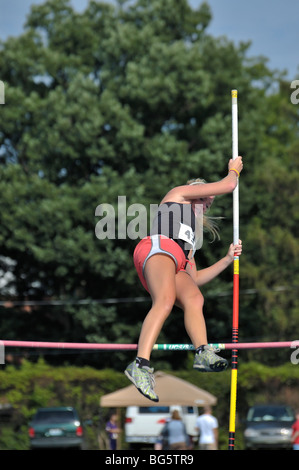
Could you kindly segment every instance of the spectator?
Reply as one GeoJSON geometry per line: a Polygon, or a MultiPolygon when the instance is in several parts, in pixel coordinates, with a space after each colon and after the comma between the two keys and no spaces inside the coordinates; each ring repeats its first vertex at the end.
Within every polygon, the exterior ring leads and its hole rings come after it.
{"type": "Polygon", "coordinates": [[[197,429],[199,433],[199,450],[218,450],[218,422],[216,418],[212,415],[212,411],[211,407],[205,407],[202,415],[198,417],[196,421],[197,429]]]}
{"type": "Polygon", "coordinates": [[[293,424],[292,427],[293,433],[292,431],[292,436],[293,450],[299,450],[299,409],[297,409],[295,414],[296,418],[296,420],[293,424]]]}
{"type": "Polygon", "coordinates": [[[117,448],[117,439],[119,434],[121,433],[121,429],[118,427],[117,422],[117,416],[114,412],[114,414],[112,414],[109,420],[106,425],[106,431],[108,435],[109,441],[109,449],[112,450],[116,450],[117,448]]]}
{"type": "Polygon", "coordinates": [[[171,418],[169,422],[167,423],[162,431],[163,440],[167,442],[167,448],[171,450],[184,450],[188,449],[189,438],[188,437],[184,423],[182,421],[178,410],[174,410],[171,418]]]}

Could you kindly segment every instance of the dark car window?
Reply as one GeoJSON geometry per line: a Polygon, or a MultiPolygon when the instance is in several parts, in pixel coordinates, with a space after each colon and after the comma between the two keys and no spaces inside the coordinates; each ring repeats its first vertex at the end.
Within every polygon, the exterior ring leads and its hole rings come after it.
{"type": "Polygon", "coordinates": [[[63,410],[61,411],[39,411],[35,417],[33,422],[54,423],[66,423],[74,421],[76,418],[72,410],[63,410]]]}
{"type": "Polygon", "coordinates": [[[139,407],[139,412],[143,414],[160,413],[169,413],[170,409],[168,406],[151,406],[147,407],[139,407]]]}
{"type": "Polygon", "coordinates": [[[274,407],[268,406],[264,406],[266,407],[260,406],[262,407],[254,407],[249,410],[248,417],[248,421],[260,422],[263,421],[282,421],[289,422],[294,420],[294,416],[292,411],[289,407],[281,406],[272,406],[274,407]]]}

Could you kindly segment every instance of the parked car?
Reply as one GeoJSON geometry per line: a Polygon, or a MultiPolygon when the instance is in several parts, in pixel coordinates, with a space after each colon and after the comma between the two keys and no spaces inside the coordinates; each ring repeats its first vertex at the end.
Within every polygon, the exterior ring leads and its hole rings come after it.
{"type": "Polygon", "coordinates": [[[254,406],[250,408],[247,415],[246,426],[244,433],[245,445],[246,449],[290,449],[292,448],[291,439],[292,431],[291,427],[295,420],[295,416],[293,410],[288,405],[275,405],[269,404],[267,405],[262,405],[254,406]]]}
{"type": "Polygon", "coordinates": [[[131,448],[138,448],[147,445],[153,446],[157,441],[165,424],[170,418],[173,410],[176,409],[178,410],[186,427],[186,430],[191,439],[198,440],[198,433],[196,429],[196,419],[198,416],[198,407],[174,406],[153,406],[141,407],[131,406],[126,409],[125,430],[125,441],[129,443],[131,448]]]}
{"type": "Polygon", "coordinates": [[[83,428],[77,412],[73,407],[52,407],[50,408],[41,408],[39,409],[30,423],[29,428],[30,445],[31,449],[54,448],[62,448],[83,449],[83,428]]]}

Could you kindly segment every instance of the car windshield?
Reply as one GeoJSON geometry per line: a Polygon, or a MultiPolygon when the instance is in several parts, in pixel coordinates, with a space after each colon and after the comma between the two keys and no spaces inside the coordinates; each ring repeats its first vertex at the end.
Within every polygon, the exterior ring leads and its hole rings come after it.
{"type": "Polygon", "coordinates": [[[290,422],[294,420],[294,417],[291,409],[287,407],[272,407],[267,406],[263,407],[254,407],[249,410],[247,419],[250,421],[260,422],[263,421],[281,421],[290,422]]]}
{"type": "Polygon", "coordinates": [[[74,421],[75,417],[73,412],[70,410],[62,410],[58,411],[52,410],[54,411],[39,411],[34,419],[35,422],[52,423],[66,423],[74,421]]]}

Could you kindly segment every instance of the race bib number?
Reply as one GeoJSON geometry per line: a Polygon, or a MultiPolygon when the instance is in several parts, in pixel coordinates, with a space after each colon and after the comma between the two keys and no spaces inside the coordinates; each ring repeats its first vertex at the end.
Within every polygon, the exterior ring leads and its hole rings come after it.
{"type": "Polygon", "coordinates": [[[185,224],[181,223],[180,224],[180,228],[178,236],[178,238],[188,243],[190,248],[194,249],[195,241],[195,236],[194,232],[191,227],[185,224]]]}

